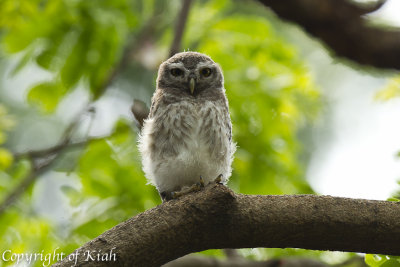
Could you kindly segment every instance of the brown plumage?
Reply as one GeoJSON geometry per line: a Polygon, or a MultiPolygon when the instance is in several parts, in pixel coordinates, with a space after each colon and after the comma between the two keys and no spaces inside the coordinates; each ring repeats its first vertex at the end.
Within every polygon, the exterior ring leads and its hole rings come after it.
{"type": "Polygon", "coordinates": [[[232,157],[236,147],[232,142],[231,124],[227,99],[223,85],[223,75],[219,66],[207,56],[196,52],[184,52],[175,55],[160,65],[157,81],[157,87],[152,99],[152,103],[149,116],[144,122],[139,147],[142,157],[143,168],[149,182],[156,186],[162,197],[199,181],[200,175],[207,183],[222,174],[222,180],[225,184],[231,175],[232,157]]]}

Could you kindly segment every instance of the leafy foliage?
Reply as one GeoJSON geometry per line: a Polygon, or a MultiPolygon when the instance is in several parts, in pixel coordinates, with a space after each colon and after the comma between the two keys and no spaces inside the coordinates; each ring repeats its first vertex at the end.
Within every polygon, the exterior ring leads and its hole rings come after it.
{"type": "Polygon", "coordinates": [[[392,267],[399,266],[400,264],[400,257],[389,256],[381,255],[375,255],[369,254],[365,256],[365,261],[369,266],[374,267],[392,267]]]}
{"type": "Polygon", "coordinates": [[[0,23],[4,31],[3,43],[7,52],[12,53],[19,52],[23,54],[17,66],[17,70],[21,69],[30,59],[44,69],[55,73],[53,81],[45,82],[33,87],[28,97],[31,101],[40,103],[44,111],[52,111],[67,91],[75,86],[81,79],[94,97],[98,97],[104,82],[108,77],[109,71],[116,62],[121,53],[128,31],[138,24],[138,18],[131,8],[132,2],[123,0],[119,1],[103,1],[99,2],[87,1],[65,1],[61,0],[49,1],[44,1],[4,0],[0,5],[0,15],[3,19],[0,23]]]}
{"type": "Polygon", "coordinates": [[[84,219],[83,224],[80,220],[83,218],[78,218],[77,227],[75,230],[77,234],[84,235],[91,239],[113,226],[137,213],[142,212],[147,208],[155,206],[159,202],[157,193],[155,189],[147,185],[142,173],[136,145],[136,137],[133,133],[127,122],[119,121],[116,125],[114,132],[109,138],[102,140],[91,142],[86,149],[79,162],[77,169],[77,174],[81,177],[82,191],[78,194],[70,195],[71,199],[79,209],[77,216],[79,217],[83,207],[87,206],[88,212],[84,219]],[[83,201],[76,201],[75,198],[81,199],[83,201]],[[90,210],[97,210],[94,213],[90,210]],[[81,198],[85,195],[85,199],[81,198]]]}
{"type": "Polygon", "coordinates": [[[14,123],[12,117],[8,116],[6,108],[2,105],[0,105],[0,171],[6,169],[12,164],[13,158],[10,152],[6,149],[2,147],[1,147],[6,141],[6,136],[5,131],[9,130],[13,127],[14,123]]]}
{"type": "Polygon", "coordinates": [[[232,118],[234,125],[234,137],[239,147],[234,165],[235,171],[232,181],[241,192],[246,193],[280,194],[284,193],[308,193],[313,192],[304,180],[304,173],[298,159],[301,148],[296,136],[300,128],[317,114],[319,94],[314,86],[311,78],[302,64],[297,58],[294,48],[284,43],[274,32],[267,20],[258,17],[250,18],[242,16],[230,16],[219,20],[208,31],[208,38],[200,43],[198,50],[211,55],[216,61],[220,63],[225,73],[227,93],[230,100],[232,118]],[[247,177],[251,182],[238,178],[247,177]]]}

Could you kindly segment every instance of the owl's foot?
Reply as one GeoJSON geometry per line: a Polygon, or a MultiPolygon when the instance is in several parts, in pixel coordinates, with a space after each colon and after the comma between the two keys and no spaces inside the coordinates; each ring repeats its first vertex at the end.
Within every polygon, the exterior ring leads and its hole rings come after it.
{"type": "Polygon", "coordinates": [[[215,178],[214,183],[221,184],[223,184],[222,179],[223,175],[221,174],[219,175],[215,178]]]}
{"type": "Polygon", "coordinates": [[[182,196],[193,192],[197,192],[204,188],[205,186],[204,180],[203,180],[202,176],[200,176],[199,181],[191,186],[190,187],[186,187],[179,191],[166,192],[162,192],[160,195],[163,201],[164,202],[172,199],[176,199],[182,196]]]}
{"type": "MultiPolygon", "coordinates": [[[[189,187],[185,187],[179,191],[166,192],[161,192],[160,195],[162,199],[163,203],[172,199],[176,199],[184,195],[186,195],[193,192],[197,192],[201,190],[205,187],[205,183],[203,178],[200,175],[199,181],[189,187]]],[[[222,179],[223,175],[221,174],[213,180],[207,184],[215,183],[219,184],[223,184],[222,179]]]]}
{"type": "Polygon", "coordinates": [[[209,182],[208,184],[216,183],[217,184],[223,184],[222,180],[223,176],[223,174],[221,174],[217,176],[214,180],[209,182]]]}
{"type": "Polygon", "coordinates": [[[204,188],[205,186],[204,180],[203,180],[202,176],[200,176],[199,180],[200,181],[195,184],[197,184],[201,187],[199,188],[204,188]]]}
{"type": "Polygon", "coordinates": [[[182,196],[193,192],[197,192],[204,188],[205,186],[204,181],[202,177],[203,176],[200,176],[199,181],[191,186],[183,189],[181,191],[171,192],[171,195],[173,199],[176,199],[182,196]]]}
{"type": "Polygon", "coordinates": [[[162,202],[165,202],[170,200],[173,199],[172,194],[174,192],[168,192],[164,191],[160,193],[160,196],[162,200],[162,202]]]}

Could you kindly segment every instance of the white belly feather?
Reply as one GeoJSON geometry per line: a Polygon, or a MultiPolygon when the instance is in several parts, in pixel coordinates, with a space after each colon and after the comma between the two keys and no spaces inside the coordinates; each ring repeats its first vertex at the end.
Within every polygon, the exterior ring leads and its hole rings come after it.
{"type": "Polygon", "coordinates": [[[180,140],[172,139],[167,142],[174,142],[174,148],[178,148],[173,156],[164,156],[163,151],[156,151],[161,148],[169,146],[163,143],[157,147],[157,140],[154,140],[157,135],[156,131],[160,128],[155,126],[155,118],[151,118],[145,121],[141,137],[139,143],[139,147],[142,157],[143,169],[149,182],[157,187],[160,192],[177,190],[183,186],[189,186],[199,181],[200,175],[206,183],[215,179],[218,175],[222,174],[225,183],[231,174],[231,169],[232,155],[234,151],[234,147],[229,139],[225,129],[220,127],[221,123],[218,123],[214,120],[222,120],[221,113],[213,102],[210,101],[200,106],[188,103],[186,104],[191,106],[187,109],[175,109],[174,113],[169,114],[169,118],[176,122],[168,124],[172,127],[168,131],[181,131],[180,127],[175,126],[181,124],[175,120],[185,120],[186,125],[189,125],[188,134],[180,134],[175,132],[175,136],[180,137],[180,140]],[[194,113],[188,114],[183,114],[180,112],[189,110],[194,113]],[[205,125],[213,128],[208,130],[204,129],[205,125]],[[204,117],[207,113],[208,117],[204,117]]]}

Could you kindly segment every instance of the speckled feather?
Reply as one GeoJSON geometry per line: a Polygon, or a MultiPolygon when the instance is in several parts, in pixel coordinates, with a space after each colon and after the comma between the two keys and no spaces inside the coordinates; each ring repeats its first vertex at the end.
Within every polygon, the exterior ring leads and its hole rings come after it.
{"type": "Polygon", "coordinates": [[[157,88],[153,96],[149,117],[145,120],[138,146],[142,156],[143,169],[149,182],[157,187],[159,192],[169,192],[179,190],[185,186],[190,186],[199,180],[201,175],[205,182],[213,181],[220,173],[225,184],[231,175],[231,165],[235,146],[232,141],[231,124],[229,113],[228,103],[223,85],[223,76],[220,67],[207,56],[193,52],[184,52],[176,55],[161,64],[158,75],[157,88]],[[188,73],[196,74],[196,87],[195,92],[191,94],[188,87],[188,73]],[[185,69],[182,77],[175,78],[169,73],[172,67],[177,67],[185,69]],[[213,69],[211,77],[203,78],[199,71],[204,67],[213,69]]]}

